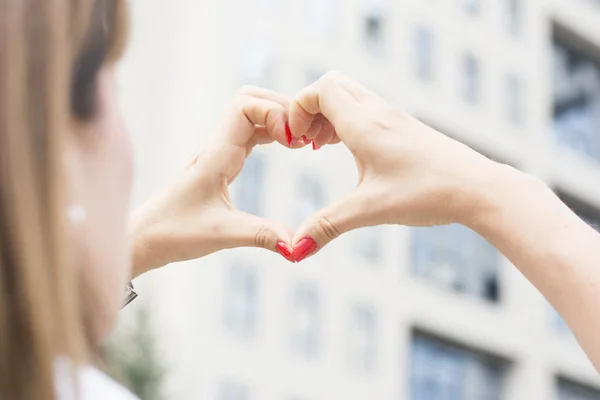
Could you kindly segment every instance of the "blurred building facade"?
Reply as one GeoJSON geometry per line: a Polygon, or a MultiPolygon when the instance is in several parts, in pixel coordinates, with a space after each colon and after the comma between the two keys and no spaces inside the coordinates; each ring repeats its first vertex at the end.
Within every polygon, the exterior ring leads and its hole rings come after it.
{"type": "MultiPolygon", "coordinates": [[[[541,177],[584,219],[600,230],[600,1],[589,0],[283,0],[148,0],[132,2],[132,44],[120,68],[123,103],[137,150],[138,176],[134,202],[139,203],[174,174],[215,129],[221,109],[241,83],[265,86],[292,95],[330,69],[343,71],[425,122],[491,158],[541,177]]],[[[231,400],[405,399],[410,400],[579,400],[600,399],[600,380],[565,325],[549,305],[506,259],[476,233],[458,225],[432,228],[376,227],[349,233],[306,262],[295,266],[263,250],[233,250],[148,274],[137,282],[141,298],[131,309],[148,303],[153,310],[168,378],[164,385],[165,398],[231,400]]],[[[352,158],[342,146],[291,151],[273,146],[255,151],[231,191],[237,207],[260,216],[285,220],[293,229],[306,217],[351,188],[357,178],[352,158]]]]}

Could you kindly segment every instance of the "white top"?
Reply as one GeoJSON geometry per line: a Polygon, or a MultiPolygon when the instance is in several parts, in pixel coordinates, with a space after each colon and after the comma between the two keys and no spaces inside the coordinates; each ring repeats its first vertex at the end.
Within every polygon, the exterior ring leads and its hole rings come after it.
{"type": "Polygon", "coordinates": [[[140,400],[125,388],[97,369],[90,366],[80,367],[75,375],[78,380],[77,385],[73,385],[73,364],[66,358],[57,358],[55,365],[55,376],[56,396],[57,400],[140,400]],[[77,389],[78,395],[74,394],[77,389]]]}

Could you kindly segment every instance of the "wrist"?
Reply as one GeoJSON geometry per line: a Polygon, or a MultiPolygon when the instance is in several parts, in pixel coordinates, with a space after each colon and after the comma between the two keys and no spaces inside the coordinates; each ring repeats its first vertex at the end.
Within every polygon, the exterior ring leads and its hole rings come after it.
{"type": "Polygon", "coordinates": [[[143,214],[143,210],[136,210],[132,216],[130,223],[130,231],[132,258],[132,277],[134,278],[151,270],[161,267],[161,265],[157,265],[156,248],[156,241],[152,238],[143,214]]]}
{"type": "Polygon", "coordinates": [[[532,190],[547,189],[539,179],[529,174],[524,173],[508,165],[489,161],[489,163],[478,170],[478,172],[466,190],[461,191],[464,205],[461,209],[458,222],[478,232],[489,222],[491,217],[495,215],[509,203],[528,194],[532,190]]]}

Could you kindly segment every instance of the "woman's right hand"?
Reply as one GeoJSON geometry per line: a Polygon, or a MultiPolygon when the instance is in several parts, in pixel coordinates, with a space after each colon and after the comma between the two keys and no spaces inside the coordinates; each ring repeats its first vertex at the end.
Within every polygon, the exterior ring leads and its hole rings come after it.
{"type": "Polygon", "coordinates": [[[338,72],[330,72],[297,95],[290,105],[289,125],[293,134],[297,139],[305,135],[316,142],[317,148],[322,144],[319,136],[312,138],[310,128],[315,118],[325,118],[335,127],[335,133],[354,155],[359,175],[357,187],[344,197],[313,215],[299,227],[292,242],[296,249],[294,257],[297,262],[312,254],[343,233],[360,227],[384,224],[399,224],[415,226],[441,225],[454,222],[467,223],[475,216],[475,212],[488,187],[494,184],[493,179],[502,179],[511,168],[491,161],[468,147],[436,131],[389,104],[356,82],[338,72]]]}

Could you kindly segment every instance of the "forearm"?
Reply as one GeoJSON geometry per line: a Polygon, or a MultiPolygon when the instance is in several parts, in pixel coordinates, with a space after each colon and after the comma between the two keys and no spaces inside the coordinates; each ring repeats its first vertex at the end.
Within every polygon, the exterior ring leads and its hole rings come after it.
{"type": "Polygon", "coordinates": [[[577,337],[583,348],[596,366],[600,368],[600,342],[598,338],[600,329],[600,235],[578,217],[545,185],[537,179],[502,165],[496,179],[491,181],[495,186],[484,191],[472,219],[466,224],[487,239],[507,257],[536,287],[550,302],[563,317],[577,337]]]}

